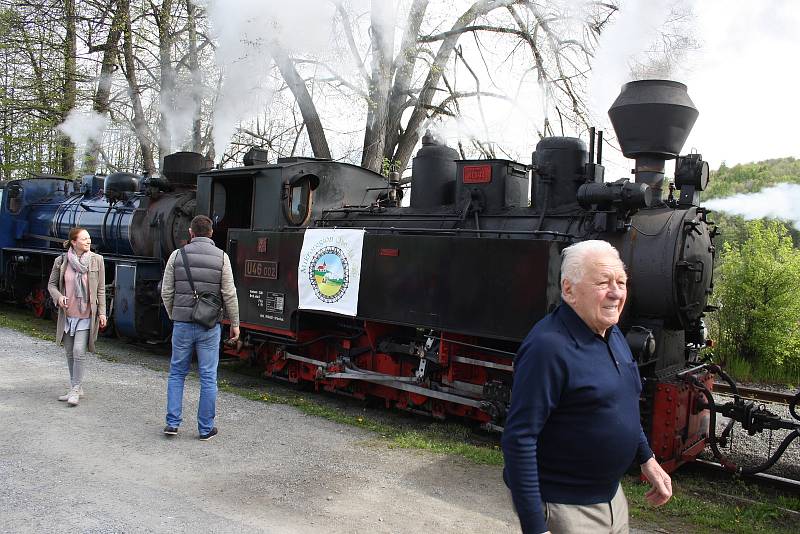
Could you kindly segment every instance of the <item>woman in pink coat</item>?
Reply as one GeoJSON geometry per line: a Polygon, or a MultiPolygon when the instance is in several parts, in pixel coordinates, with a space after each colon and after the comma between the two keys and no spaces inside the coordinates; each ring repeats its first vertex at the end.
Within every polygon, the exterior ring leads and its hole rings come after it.
{"type": "Polygon", "coordinates": [[[90,251],[91,237],[85,229],[77,227],[70,230],[68,241],[63,242],[67,252],[55,259],[48,283],[48,290],[59,311],[56,335],[56,342],[64,344],[71,385],[71,389],[57,400],[65,401],[71,406],[77,406],[83,394],[83,382],[86,351],[94,352],[96,339],[100,328],[104,328],[106,324],[105,269],[102,256],[90,251]]]}

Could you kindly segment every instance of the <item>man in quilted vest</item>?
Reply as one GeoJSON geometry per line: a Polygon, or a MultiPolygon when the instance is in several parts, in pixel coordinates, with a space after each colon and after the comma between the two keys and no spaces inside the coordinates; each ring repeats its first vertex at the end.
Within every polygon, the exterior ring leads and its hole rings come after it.
{"type": "Polygon", "coordinates": [[[196,294],[207,292],[221,296],[230,325],[231,341],[239,338],[239,317],[237,297],[230,260],[225,252],[216,247],[212,238],[212,221],[204,215],[198,215],[191,221],[189,230],[190,242],[183,248],[186,254],[182,255],[180,249],[173,252],[167,261],[162,282],[161,296],[168,315],[173,320],[172,353],[167,391],[166,425],[163,431],[166,436],[175,436],[182,421],[182,401],[185,379],[190,367],[193,352],[197,353],[200,382],[200,396],[197,417],[199,439],[205,441],[215,436],[218,431],[214,424],[217,393],[217,379],[221,334],[221,325],[218,321],[213,327],[207,328],[192,321],[192,313],[196,294]],[[192,289],[187,269],[191,270],[192,289]],[[186,257],[188,265],[183,262],[186,257]]]}

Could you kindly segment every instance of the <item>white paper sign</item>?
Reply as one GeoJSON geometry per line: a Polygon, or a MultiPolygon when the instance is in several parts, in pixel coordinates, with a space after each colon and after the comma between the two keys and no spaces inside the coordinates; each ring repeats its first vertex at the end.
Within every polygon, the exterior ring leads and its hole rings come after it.
{"type": "Polygon", "coordinates": [[[352,316],[357,315],[363,243],[365,231],[346,229],[306,229],[298,267],[299,309],[318,310],[352,316]]]}

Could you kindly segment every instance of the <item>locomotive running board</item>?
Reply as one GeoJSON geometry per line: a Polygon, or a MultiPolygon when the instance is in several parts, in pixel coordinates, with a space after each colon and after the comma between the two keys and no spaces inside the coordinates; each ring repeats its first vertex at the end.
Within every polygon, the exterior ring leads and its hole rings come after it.
{"type": "Polygon", "coordinates": [[[389,386],[398,389],[425,396],[473,407],[480,409],[482,402],[451,394],[445,393],[399,381],[389,375],[381,376],[362,375],[361,373],[345,372],[325,375],[324,378],[338,378],[354,380],[361,380],[372,383],[389,386]]]}
{"type": "Polygon", "coordinates": [[[501,364],[493,362],[474,359],[465,357],[458,356],[454,356],[450,359],[456,362],[479,366],[496,369],[504,370],[509,372],[513,372],[513,366],[509,365],[501,364]]]}
{"type": "MultiPolygon", "coordinates": [[[[422,387],[413,385],[402,381],[403,379],[412,380],[416,379],[413,377],[399,377],[377,373],[358,371],[347,371],[334,373],[323,374],[323,379],[337,379],[360,380],[381,385],[386,385],[398,389],[425,396],[481,409],[482,402],[475,400],[422,387]]],[[[317,366],[323,370],[328,364],[322,361],[313,359],[283,351],[283,354],[286,359],[290,359],[317,366]]]]}

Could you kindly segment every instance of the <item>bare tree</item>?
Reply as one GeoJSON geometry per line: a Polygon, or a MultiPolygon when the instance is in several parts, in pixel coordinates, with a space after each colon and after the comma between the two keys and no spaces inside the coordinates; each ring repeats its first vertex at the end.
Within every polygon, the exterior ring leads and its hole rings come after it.
{"type": "MultiPolygon", "coordinates": [[[[400,4],[377,0],[369,3],[331,0],[336,10],[330,48],[323,53],[298,51],[277,40],[267,43],[278,82],[271,108],[240,124],[231,149],[217,157],[224,162],[237,155],[248,142],[267,146],[273,154],[288,155],[310,149],[316,157],[345,159],[379,172],[387,166],[406,168],[425,128],[476,116],[467,134],[460,130],[458,144],[463,156],[495,157],[504,153],[491,142],[489,102],[515,103],[523,99],[531,84],[537,84],[547,110],[534,129],[539,135],[585,130],[588,113],[583,98],[584,84],[599,36],[617,9],[615,0],[588,2],[589,9],[578,22],[561,10],[565,3],[540,0],[473,0],[469,3],[400,0],[400,4]],[[518,82],[496,82],[497,72],[512,73],[518,82]],[[461,12],[446,11],[445,6],[464,5],[461,12]],[[344,115],[355,120],[340,127],[344,115]]],[[[192,149],[214,158],[212,115],[222,87],[222,74],[212,58],[215,44],[208,34],[208,13],[197,0],[82,0],[79,14],[74,0],[23,0],[0,12],[0,30],[5,36],[0,51],[0,99],[0,164],[5,177],[25,169],[72,173],[74,145],[53,130],[73,108],[93,108],[111,121],[102,145],[89,145],[83,168],[92,171],[116,168],[153,172],[172,149],[192,149]]],[[[663,48],[672,50],[687,43],[679,31],[664,36],[663,48]]]]}
{"type": "MultiPolygon", "coordinates": [[[[100,114],[108,116],[112,85],[112,76],[118,65],[119,50],[118,46],[121,35],[124,28],[128,10],[119,5],[117,1],[112,1],[109,6],[114,13],[104,45],[89,48],[89,52],[97,52],[102,51],[101,69],[97,81],[97,86],[93,100],[93,110],[100,114]]],[[[101,146],[97,140],[91,139],[84,158],[84,172],[95,173],[101,146]]]]}
{"type": "Polygon", "coordinates": [[[123,44],[125,69],[125,74],[128,84],[128,92],[133,110],[132,124],[141,152],[145,171],[149,174],[155,173],[155,168],[152,150],[143,108],[141,101],[141,91],[137,79],[137,72],[133,50],[133,34],[131,25],[130,6],[129,0],[118,0],[117,10],[125,11],[123,32],[124,36],[123,44]]]}
{"type": "MultiPolygon", "coordinates": [[[[63,95],[63,100],[61,104],[61,119],[65,120],[77,101],[77,63],[76,50],[77,46],[76,21],[75,0],[64,0],[64,17],[65,21],[64,54],[63,95]]],[[[60,158],[61,162],[60,173],[68,176],[74,172],[75,144],[65,135],[61,135],[59,145],[60,158]]]]}
{"type": "Polygon", "coordinates": [[[192,136],[191,151],[200,152],[202,148],[202,126],[201,122],[202,102],[200,91],[198,89],[202,82],[200,74],[197,35],[197,26],[196,13],[197,9],[192,0],[186,0],[188,43],[188,63],[190,72],[191,82],[194,88],[192,93],[194,117],[192,123],[192,136]]]}
{"type": "Polygon", "coordinates": [[[163,162],[163,157],[170,153],[172,148],[172,142],[168,123],[170,118],[167,112],[174,104],[173,100],[175,96],[175,73],[172,61],[173,36],[171,27],[172,21],[172,10],[173,4],[172,0],[163,0],[160,8],[153,7],[153,13],[158,31],[159,39],[159,49],[160,85],[159,94],[160,106],[159,137],[158,142],[160,162],[163,162]]]}
{"type": "Polygon", "coordinates": [[[304,120],[308,136],[315,156],[322,158],[330,158],[331,155],[322,124],[314,103],[303,80],[298,73],[293,63],[282,48],[275,46],[273,52],[276,63],[285,81],[296,99],[304,120]]]}
{"type": "MultiPolygon", "coordinates": [[[[540,86],[552,97],[550,103],[559,117],[567,117],[576,124],[584,124],[587,111],[579,86],[589,69],[589,60],[604,18],[617,7],[612,3],[596,3],[596,17],[585,20],[583,39],[561,37],[558,30],[565,17],[548,3],[525,0],[477,0],[455,19],[448,30],[436,33],[424,33],[422,28],[428,14],[429,0],[412,0],[398,49],[395,54],[395,26],[386,10],[394,8],[378,0],[373,1],[370,13],[368,50],[360,50],[351,16],[341,1],[336,0],[337,17],[347,50],[340,55],[353,58],[355,76],[352,81],[333,71],[327,81],[362,98],[366,109],[366,116],[361,165],[379,172],[386,160],[401,168],[406,167],[426,125],[436,117],[458,115],[460,99],[476,99],[481,110],[483,105],[482,98],[512,99],[510,88],[501,91],[484,89],[472,63],[459,48],[460,39],[469,34],[474,44],[475,62],[484,62],[481,36],[494,35],[522,45],[529,50],[528,60],[540,86]],[[459,90],[448,74],[454,72],[458,65],[467,72],[469,90],[459,90]],[[364,67],[368,60],[370,71],[364,67]]],[[[299,82],[297,69],[290,69],[284,57],[278,63],[304,117],[313,117],[317,137],[325,130],[316,122],[320,116],[306,86],[312,81],[299,82]]],[[[494,155],[492,147],[473,139],[476,149],[487,155],[494,155]]],[[[316,156],[322,143],[319,139],[311,144],[316,156]]],[[[305,64],[302,57],[292,57],[295,66],[305,64]]],[[[542,134],[553,129],[547,121],[543,126],[542,134]]],[[[511,53],[520,54],[518,44],[511,53]]],[[[487,66],[485,75],[492,76],[487,66]]]]}

